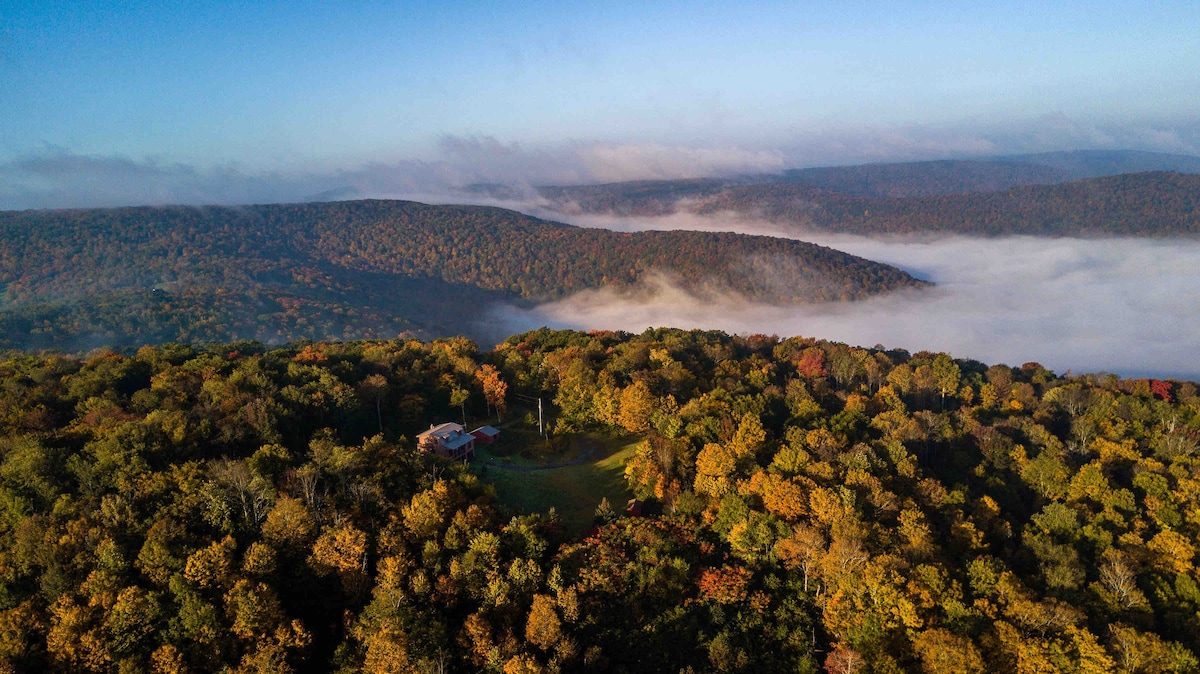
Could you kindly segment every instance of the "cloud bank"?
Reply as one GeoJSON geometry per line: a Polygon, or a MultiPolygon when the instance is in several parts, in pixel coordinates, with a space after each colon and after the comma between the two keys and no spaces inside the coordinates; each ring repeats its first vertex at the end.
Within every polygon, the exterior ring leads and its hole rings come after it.
{"type": "Polygon", "coordinates": [[[1200,118],[1171,124],[1096,124],[1058,113],[1000,124],[826,127],[819,129],[800,129],[751,142],[708,139],[690,144],[607,140],[565,140],[536,146],[509,142],[489,136],[443,134],[426,158],[378,158],[352,167],[297,166],[288,171],[256,172],[233,165],[203,167],[169,159],[77,154],[67,148],[50,146],[0,161],[0,209],[91,207],[166,204],[235,204],[359,198],[419,198],[437,202],[488,201],[468,187],[483,183],[503,184],[522,198],[533,194],[532,185],[601,183],[634,180],[710,177],[777,172],[788,168],[855,163],[979,157],[1032,152],[1080,149],[1132,149],[1200,155],[1200,118]]]}
{"type": "Polygon", "coordinates": [[[438,157],[432,160],[375,161],[354,169],[335,171],[250,173],[231,165],[208,169],[151,158],[139,160],[117,156],[79,155],[62,148],[49,148],[0,163],[0,209],[103,207],[172,204],[240,204],[364,198],[420,198],[435,202],[479,201],[482,197],[465,190],[475,184],[504,184],[524,197],[534,194],[531,185],[612,182],[778,172],[787,167],[781,152],[730,147],[671,146],[653,143],[572,143],[549,148],[528,148],[487,137],[444,136],[438,143],[438,157]]]}
{"type": "MultiPolygon", "coordinates": [[[[942,351],[988,363],[1037,361],[1058,372],[1115,372],[1123,376],[1154,376],[1200,380],[1196,335],[1200,335],[1200,241],[1114,239],[1104,240],[1019,238],[991,239],[960,238],[885,241],[847,236],[792,236],[894,265],[938,284],[934,289],[890,294],[859,302],[794,308],[757,304],[728,296],[703,302],[659,279],[651,295],[631,298],[609,290],[589,291],[529,310],[507,308],[497,315],[510,332],[542,326],[583,329],[603,328],[639,331],[652,326],[717,329],[733,332],[812,336],[859,345],[942,351]]],[[[688,222],[676,220],[641,222],[640,228],[732,229],[730,221],[688,222]]],[[[741,222],[740,231],[780,233],[741,222]]],[[[637,230],[638,222],[607,223],[637,230]]]]}

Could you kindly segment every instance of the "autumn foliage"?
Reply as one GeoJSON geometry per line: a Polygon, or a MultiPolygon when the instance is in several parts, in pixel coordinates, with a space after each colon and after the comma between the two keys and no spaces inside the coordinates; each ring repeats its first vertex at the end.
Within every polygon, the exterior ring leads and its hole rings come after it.
{"type": "Polygon", "coordinates": [[[9,353],[0,358],[0,670],[128,673],[140,671],[832,672],[1178,672],[1200,669],[1200,396],[1194,383],[1097,375],[1059,376],[1034,363],[989,366],[944,354],[866,349],[804,338],[742,337],[705,331],[649,330],[641,334],[539,330],[512,337],[486,354],[466,340],[315,343],[273,348],[247,342],[200,348],[176,344],[85,356],[9,353]],[[622,501],[580,504],[599,515],[588,531],[568,531],[558,515],[510,510],[487,482],[496,465],[467,466],[416,451],[410,438],[434,420],[487,414],[499,380],[505,392],[545,400],[550,435],[614,434],[632,446],[623,474],[631,494],[645,502],[638,516],[621,515],[622,501]]]}

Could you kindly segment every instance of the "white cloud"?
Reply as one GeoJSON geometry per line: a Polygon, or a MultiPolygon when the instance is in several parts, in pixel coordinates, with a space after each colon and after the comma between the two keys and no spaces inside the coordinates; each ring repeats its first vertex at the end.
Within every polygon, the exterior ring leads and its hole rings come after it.
{"type": "MultiPolygon", "coordinates": [[[[607,290],[589,291],[527,311],[506,309],[501,316],[512,331],[540,326],[641,330],[651,326],[721,329],[733,332],[815,336],[858,345],[937,350],[990,363],[1037,361],[1059,372],[1113,371],[1126,376],[1155,376],[1200,379],[1200,360],[1196,356],[1196,335],[1200,334],[1200,241],[1120,239],[1101,240],[1017,238],[991,239],[961,238],[886,241],[846,236],[794,236],[894,265],[938,284],[931,290],[887,295],[855,303],[798,307],[782,307],[750,303],[731,297],[702,302],[658,279],[653,296],[630,298],[607,290]]],[[[714,221],[677,217],[667,220],[608,220],[603,224],[628,229],[665,228],[725,229],[780,234],[779,228],[729,220],[714,221]]],[[[601,224],[595,217],[575,224],[601,224]]]]}
{"type": "Polygon", "coordinates": [[[79,155],[66,148],[49,147],[0,162],[0,209],[158,204],[226,204],[298,201],[322,194],[325,198],[425,198],[437,202],[471,200],[460,188],[477,183],[500,183],[532,195],[531,185],[578,184],[635,180],[691,178],[766,173],[805,166],[975,157],[1075,149],[1134,149],[1191,154],[1200,153],[1200,118],[1162,125],[1086,122],[1058,112],[1034,118],[998,123],[965,122],[955,125],[829,126],[803,129],[746,144],[715,138],[679,143],[565,140],[530,146],[488,136],[446,134],[438,139],[434,155],[424,159],[380,157],[365,164],[336,170],[300,167],[290,172],[249,172],[235,165],[204,167],[162,158],[134,158],[116,155],[79,155]]]}
{"type": "Polygon", "coordinates": [[[1186,120],[1171,124],[1109,122],[1101,123],[1080,119],[1062,112],[1054,112],[1030,118],[984,123],[968,121],[955,124],[830,127],[826,129],[798,131],[789,138],[780,140],[787,167],[800,167],[875,162],[895,162],[1078,150],[1111,150],[1128,149],[1171,153],[1194,154],[1200,152],[1200,123],[1196,120],[1186,120]]]}
{"type": "Polygon", "coordinates": [[[502,183],[531,193],[530,185],[608,182],[643,179],[666,179],[779,171],[785,167],[781,153],[729,147],[697,147],[626,143],[569,143],[543,148],[529,148],[488,137],[444,136],[439,143],[437,159],[380,161],[341,171],[251,174],[231,165],[205,169],[183,163],[118,156],[77,155],[63,148],[50,148],[0,163],[0,209],[86,207],[171,204],[235,204],[299,201],[322,195],[332,198],[412,198],[419,195],[433,202],[464,201],[462,187],[478,183],[502,183]]]}
{"type": "Polygon", "coordinates": [[[755,151],[732,147],[697,148],[651,144],[596,144],[579,147],[579,154],[592,182],[617,182],[630,180],[688,178],[742,174],[779,172],[787,167],[779,151],[755,151]]]}
{"type": "Polygon", "coordinates": [[[205,170],[189,165],[150,158],[138,160],[120,156],[79,155],[61,148],[50,148],[0,163],[0,209],[100,207],[155,204],[237,204],[294,201],[326,188],[326,180],[312,176],[272,174],[249,175],[232,166],[223,166],[205,170]]]}
{"type": "Polygon", "coordinates": [[[993,155],[1002,153],[1003,149],[996,141],[978,129],[952,129],[915,126],[894,126],[890,127],[867,127],[799,133],[785,144],[788,167],[803,167],[860,163],[909,161],[993,155]]]}
{"type": "Polygon", "coordinates": [[[562,184],[608,182],[651,179],[675,179],[781,171],[787,167],[779,151],[754,150],[733,146],[690,146],[649,143],[571,142],[536,148],[525,147],[517,143],[505,143],[489,136],[463,136],[447,135],[440,138],[439,145],[444,161],[475,175],[475,181],[535,184],[562,184]]]}

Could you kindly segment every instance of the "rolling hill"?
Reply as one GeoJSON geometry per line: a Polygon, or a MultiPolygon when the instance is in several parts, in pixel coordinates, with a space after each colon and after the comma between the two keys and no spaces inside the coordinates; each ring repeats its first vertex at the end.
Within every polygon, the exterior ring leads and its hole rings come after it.
{"type": "Polygon", "coordinates": [[[737,217],[759,219],[804,230],[865,234],[938,234],[1072,236],[1193,236],[1200,232],[1200,175],[1161,171],[1105,176],[1055,184],[1028,184],[992,191],[939,192],[953,181],[964,189],[983,180],[1034,176],[1015,169],[1007,172],[965,162],[948,162],[925,168],[942,176],[927,183],[919,172],[911,174],[912,184],[903,172],[885,165],[846,174],[824,173],[823,184],[815,185],[795,179],[752,182],[691,182],[680,188],[676,181],[590,186],[542,191],[564,213],[606,213],[647,217],[683,212],[701,215],[731,214],[737,217]],[[912,193],[927,184],[929,193],[919,196],[870,196],[881,191],[912,193]]]}
{"type": "Polygon", "coordinates": [[[0,212],[0,347],[79,348],[152,342],[251,339],[275,343],[301,339],[390,337],[403,332],[424,336],[485,333],[489,308],[499,303],[533,303],[605,286],[633,288],[649,273],[663,273],[691,292],[732,291],[760,301],[795,303],[852,300],[880,292],[923,284],[899,270],[823,247],[785,239],[702,232],[622,233],[563,225],[492,207],[432,206],[412,202],[364,201],[236,207],[158,207],[57,211],[0,212]]]}

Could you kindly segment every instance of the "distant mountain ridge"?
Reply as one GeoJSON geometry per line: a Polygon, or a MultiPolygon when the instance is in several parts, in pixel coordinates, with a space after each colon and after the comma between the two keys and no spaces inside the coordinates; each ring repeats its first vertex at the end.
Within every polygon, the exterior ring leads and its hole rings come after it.
{"type": "MultiPolygon", "coordinates": [[[[583,199],[636,202],[642,200],[659,201],[673,194],[683,197],[711,194],[725,187],[779,182],[796,183],[859,196],[888,197],[929,196],[943,194],[1000,191],[1024,185],[1057,184],[1090,178],[1142,172],[1165,171],[1200,175],[1200,156],[1134,151],[1080,150],[975,158],[828,166],[788,169],[779,174],[744,175],[735,177],[668,180],[650,180],[584,185],[537,187],[541,195],[552,200],[583,199]]],[[[498,186],[488,185],[493,194],[498,186]]]]}
{"type": "Polygon", "coordinates": [[[1134,173],[1157,171],[1169,171],[1181,173],[1200,173],[1200,157],[1189,155],[1123,150],[1088,150],[1082,151],[1051,152],[994,157],[992,161],[1030,164],[1049,167],[1062,171],[1071,180],[1134,173]]]}
{"type": "Polygon", "coordinates": [[[1130,151],[1072,151],[1002,156],[982,159],[886,163],[794,169],[783,172],[783,182],[794,182],[859,196],[904,198],[902,197],[998,191],[1029,185],[1051,185],[1098,177],[1157,171],[1200,174],[1200,157],[1185,155],[1130,151]]]}
{"type": "Polygon", "coordinates": [[[391,337],[402,331],[428,336],[466,332],[477,335],[489,307],[498,302],[537,302],[600,286],[635,287],[653,273],[663,273],[690,292],[732,291],[756,300],[786,303],[848,300],[923,283],[894,268],[802,241],[726,233],[672,232],[621,233],[549,222],[500,208],[473,206],[432,206],[413,202],[369,200],[237,207],[156,207],[51,211],[0,211],[0,347],[42,347],[72,345],[84,337],[88,345],[244,339],[278,342],[302,339],[391,337]]]}
{"type": "Polygon", "coordinates": [[[805,185],[857,196],[895,198],[961,193],[997,191],[1019,186],[1068,182],[1071,178],[1068,172],[1056,167],[1020,162],[949,160],[913,163],[880,164],[788,170],[784,172],[781,182],[805,185]]]}
{"type": "Polygon", "coordinates": [[[867,234],[952,233],[987,235],[1024,234],[1052,236],[1191,236],[1200,233],[1196,215],[1200,196],[1200,157],[1131,152],[1067,152],[1003,157],[986,160],[952,160],[789,170],[781,175],[747,176],[735,179],[656,181],[539,188],[550,208],[566,214],[610,214],[629,217],[651,217],[680,213],[707,215],[725,213],[810,230],[867,234]]]}
{"type": "Polygon", "coordinates": [[[1113,237],[1118,236],[1200,236],[1200,176],[1160,172],[1101,177],[1055,185],[1029,185],[996,192],[951,194],[893,199],[860,197],[794,184],[781,183],[731,187],[687,207],[688,212],[700,215],[732,214],[788,226],[799,231],[822,231],[874,235],[949,234],[1113,237]]]}

